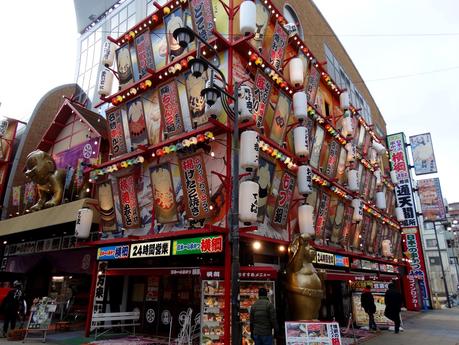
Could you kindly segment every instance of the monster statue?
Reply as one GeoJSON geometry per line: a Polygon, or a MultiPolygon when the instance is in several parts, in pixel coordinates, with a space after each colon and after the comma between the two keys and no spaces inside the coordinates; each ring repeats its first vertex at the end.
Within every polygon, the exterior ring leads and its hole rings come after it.
{"type": "Polygon", "coordinates": [[[291,316],[293,320],[310,320],[317,319],[321,303],[323,292],[322,287],[322,283],[312,263],[316,255],[316,252],[309,242],[311,238],[304,234],[299,236],[290,244],[289,253],[289,261],[287,267],[287,273],[286,286],[291,316]]]}
{"type": "Polygon", "coordinates": [[[61,203],[63,192],[63,188],[65,176],[65,171],[61,169],[57,169],[53,158],[47,153],[40,150],[35,150],[27,155],[25,175],[37,184],[38,194],[39,198],[37,203],[31,207],[31,211],[37,211],[43,208],[47,208],[55,206],[61,203]]]}

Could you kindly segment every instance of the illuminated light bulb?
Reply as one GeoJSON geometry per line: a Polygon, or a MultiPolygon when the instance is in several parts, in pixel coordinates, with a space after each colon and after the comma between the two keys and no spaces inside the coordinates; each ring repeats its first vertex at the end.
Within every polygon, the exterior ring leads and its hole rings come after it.
{"type": "Polygon", "coordinates": [[[215,157],[215,153],[213,151],[210,153],[211,157],[215,157]]]}
{"type": "Polygon", "coordinates": [[[253,246],[252,244],[254,250],[258,250],[261,249],[261,243],[258,241],[253,242],[253,246]]]}
{"type": "Polygon", "coordinates": [[[285,252],[286,249],[284,245],[280,245],[278,249],[279,249],[280,252],[285,252]]]}

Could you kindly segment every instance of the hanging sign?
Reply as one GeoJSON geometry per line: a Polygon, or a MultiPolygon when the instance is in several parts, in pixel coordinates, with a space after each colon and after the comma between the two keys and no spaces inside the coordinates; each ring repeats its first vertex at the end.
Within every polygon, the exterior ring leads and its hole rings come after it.
{"type": "Polygon", "coordinates": [[[97,255],[97,260],[110,260],[125,259],[129,258],[129,245],[120,245],[116,246],[110,246],[102,247],[98,248],[97,255]]]}
{"type": "Polygon", "coordinates": [[[323,252],[317,251],[316,254],[316,258],[315,262],[318,264],[321,264],[334,266],[335,264],[335,258],[334,254],[323,252]]]}
{"type": "Polygon", "coordinates": [[[172,175],[170,169],[170,165],[168,163],[157,166],[150,167],[150,176],[152,184],[153,196],[154,217],[161,224],[178,222],[178,217],[172,175]]]}
{"type": "Polygon", "coordinates": [[[335,255],[335,266],[340,267],[349,267],[349,257],[344,256],[336,254],[335,255]]]}
{"type": "Polygon", "coordinates": [[[437,169],[435,157],[430,133],[426,133],[418,135],[409,137],[413,160],[414,164],[415,174],[418,175],[434,173],[437,173],[437,169]]]}
{"type": "Polygon", "coordinates": [[[307,99],[309,100],[311,104],[314,104],[315,102],[316,97],[318,88],[320,83],[321,74],[320,72],[315,66],[311,65],[310,71],[306,88],[306,92],[308,97],[307,99]]]}
{"type": "Polygon", "coordinates": [[[413,227],[417,226],[417,222],[416,213],[412,191],[411,181],[405,148],[405,140],[403,132],[386,136],[389,149],[390,159],[392,168],[396,173],[399,182],[396,186],[395,192],[397,200],[398,207],[402,208],[406,220],[400,222],[402,227],[413,227]]]}
{"type": "Polygon", "coordinates": [[[273,39],[269,55],[269,59],[270,63],[277,71],[281,69],[284,56],[286,49],[286,45],[288,38],[288,34],[280,23],[276,21],[275,31],[274,29],[273,39]]]}
{"type": "Polygon", "coordinates": [[[165,241],[161,241],[141,243],[131,244],[130,253],[129,258],[140,258],[153,257],[170,256],[170,247],[171,243],[170,239],[165,241]]]}
{"type": "Polygon", "coordinates": [[[114,202],[113,197],[112,185],[110,180],[107,180],[97,184],[97,195],[99,210],[99,215],[101,220],[102,226],[102,231],[116,231],[116,221],[115,206],[114,202]]]}
{"type": "Polygon", "coordinates": [[[286,344],[313,344],[342,345],[339,324],[336,322],[285,322],[286,344]]]}
{"type": "Polygon", "coordinates": [[[328,177],[333,178],[335,177],[337,170],[338,156],[340,152],[341,145],[336,141],[332,140],[329,145],[329,152],[327,164],[326,168],[325,173],[328,177]]]}
{"type": "Polygon", "coordinates": [[[126,229],[140,227],[140,218],[138,206],[137,193],[135,187],[136,183],[134,175],[127,175],[118,179],[120,202],[121,203],[123,224],[126,229]]]}
{"type": "Polygon", "coordinates": [[[219,253],[223,251],[223,236],[219,235],[220,236],[211,236],[190,238],[175,240],[173,242],[173,247],[172,254],[175,255],[205,254],[219,253]]]}
{"type": "Polygon", "coordinates": [[[316,234],[317,238],[322,238],[325,225],[328,214],[328,210],[330,201],[330,195],[324,192],[322,192],[318,209],[318,212],[316,220],[315,229],[316,234]]]}
{"type": "Polygon", "coordinates": [[[273,214],[272,223],[273,226],[279,228],[284,228],[287,222],[290,203],[293,196],[295,185],[295,176],[287,172],[284,172],[280,182],[279,191],[277,198],[276,203],[273,214]]]}
{"type": "Polygon", "coordinates": [[[268,101],[271,89],[271,83],[268,78],[263,75],[259,70],[255,77],[255,85],[253,93],[254,97],[253,98],[253,115],[256,122],[257,127],[259,128],[263,127],[263,121],[266,110],[267,109],[268,101]]]}
{"type": "Polygon", "coordinates": [[[199,153],[179,160],[179,164],[185,203],[187,219],[205,219],[211,215],[211,211],[210,207],[211,203],[208,188],[205,166],[202,154],[199,153]]]}
{"type": "Polygon", "coordinates": [[[127,112],[128,124],[131,142],[131,146],[134,151],[139,145],[148,145],[148,137],[144,112],[143,103],[140,97],[132,101],[127,102],[127,112]]]}
{"type": "Polygon", "coordinates": [[[281,92],[278,98],[277,103],[272,122],[270,128],[270,132],[269,137],[275,142],[280,145],[281,145],[284,140],[284,137],[287,126],[291,106],[291,102],[285,94],[281,92]]]}
{"type": "Polygon", "coordinates": [[[435,221],[446,220],[446,212],[443,200],[439,178],[430,178],[428,179],[418,180],[418,191],[421,203],[421,207],[423,215],[425,221],[435,221]]]}
{"type": "Polygon", "coordinates": [[[127,153],[127,148],[123,126],[121,111],[121,109],[115,109],[112,113],[107,114],[107,118],[109,129],[111,144],[111,152],[114,157],[118,156],[122,154],[127,153]]]}
{"type": "Polygon", "coordinates": [[[170,136],[172,136],[184,132],[184,128],[180,104],[179,96],[176,83],[173,81],[164,85],[159,88],[159,94],[161,109],[161,113],[162,113],[165,132],[170,136]]]}
{"type": "Polygon", "coordinates": [[[150,31],[147,31],[135,37],[135,43],[138,67],[140,76],[145,76],[148,72],[147,68],[155,69],[154,58],[151,41],[150,31]]]}
{"type": "Polygon", "coordinates": [[[190,9],[191,9],[194,28],[197,32],[201,38],[208,42],[214,37],[212,32],[215,28],[214,16],[212,9],[212,4],[211,0],[190,0],[190,9]]]}
{"type": "Polygon", "coordinates": [[[121,86],[125,85],[134,81],[134,78],[131,58],[129,45],[124,45],[116,50],[116,54],[117,68],[120,87],[121,86]]]}

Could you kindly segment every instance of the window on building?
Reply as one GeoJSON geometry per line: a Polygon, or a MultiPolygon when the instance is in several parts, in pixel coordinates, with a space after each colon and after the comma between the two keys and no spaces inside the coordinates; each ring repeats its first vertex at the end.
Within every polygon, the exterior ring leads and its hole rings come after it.
{"type": "Polygon", "coordinates": [[[430,257],[429,260],[430,264],[433,265],[440,265],[440,258],[438,257],[430,257]]]}
{"type": "Polygon", "coordinates": [[[304,35],[302,27],[298,17],[296,13],[291,5],[286,4],[283,9],[283,15],[286,20],[288,24],[295,24],[297,33],[301,39],[304,39],[304,35]]]}
{"type": "Polygon", "coordinates": [[[165,5],[168,1],[169,0],[148,0],[146,4],[146,14],[147,16],[158,11],[157,7],[152,4],[155,2],[161,6],[165,5]]]}
{"type": "Polygon", "coordinates": [[[437,247],[437,241],[434,239],[426,239],[426,245],[428,248],[432,248],[437,247]]]}

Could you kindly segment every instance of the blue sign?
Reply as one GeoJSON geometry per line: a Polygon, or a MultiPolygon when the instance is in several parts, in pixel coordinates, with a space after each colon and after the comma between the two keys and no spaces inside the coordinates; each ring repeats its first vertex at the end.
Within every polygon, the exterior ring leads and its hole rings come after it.
{"type": "Polygon", "coordinates": [[[118,246],[110,246],[98,248],[97,256],[97,260],[107,260],[128,259],[129,257],[129,245],[120,245],[118,246]]]}
{"type": "Polygon", "coordinates": [[[345,256],[343,256],[335,254],[335,266],[342,267],[349,267],[349,257],[345,256]]]}

